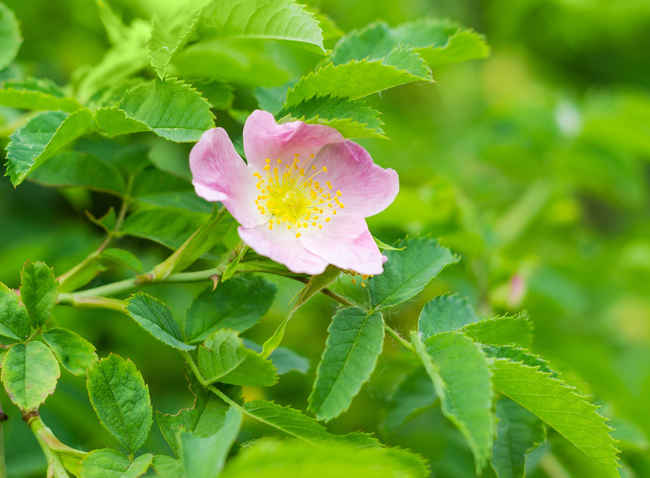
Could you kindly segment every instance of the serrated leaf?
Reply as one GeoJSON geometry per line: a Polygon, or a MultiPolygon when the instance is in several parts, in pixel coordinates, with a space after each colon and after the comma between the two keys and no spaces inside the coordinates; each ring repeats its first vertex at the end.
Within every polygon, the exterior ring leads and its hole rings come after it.
{"type": "Polygon", "coordinates": [[[22,183],[27,176],[44,162],[73,141],[90,131],[93,125],[92,115],[88,110],[82,109],[69,114],[58,111],[41,113],[33,118],[24,126],[13,133],[7,148],[7,174],[10,178],[14,187],[22,183]]]}
{"type": "Polygon", "coordinates": [[[334,477],[345,476],[371,476],[375,478],[393,478],[397,476],[407,478],[423,478],[429,474],[425,461],[417,455],[403,450],[393,448],[373,447],[361,449],[355,445],[333,442],[326,442],[318,448],[295,440],[278,440],[265,438],[244,449],[229,463],[223,474],[223,478],[241,478],[253,476],[263,476],[267,478],[283,478],[289,476],[293,478],[334,477]]]}
{"type": "Polygon", "coordinates": [[[117,450],[109,449],[101,449],[90,452],[82,461],[80,478],[138,478],[145,474],[152,463],[153,459],[153,455],[149,454],[143,454],[132,461],[125,455],[117,450]]]}
{"type": "Polygon", "coordinates": [[[140,448],[147,439],[152,423],[152,408],[148,389],[141,374],[130,360],[126,360],[116,355],[110,355],[95,364],[88,372],[87,387],[91,404],[104,427],[125,447],[133,452],[140,448]]]}
{"type": "Polygon", "coordinates": [[[435,335],[423,342],[415,331],[411,336],[415,349],[434,385],[441,404],[443,414],[457,426],[468,442],[474,455],[477,474],[482,469],[491,453],[493,437],[492,398],[492,388],[487,360],[480,347],[462,334],[457,332],[446,332],[435,335]]]}
{"type": "Polygon", "coordinates": [[[425,340],[429,337],[438,333],[458,330],[469,324],[476,322],[479,320],[472,307],[465,298],[455,295],[449,295],[445,296],[439,296],[425,304],[420,314],[418,321],[418,332],[422,335],[422,339],[425,340]]]}
{"type": "Polygon", "coordinates": [[[123,178],[118,169],[109,162],[87,153],[72,151],[57,154],[30,174],[30,180],[46,186],[65,187],[84,187],[89,189],[121,195],[125,192],[126,186],[123,178]]]}
{"type": "Polygon", "coordinates": [[[173,318],[169,309],[165,303],[154,297],[143,292],[138,292],[129,298],[127,302],[126,309],[128,315],[132,318],[144,329],[157,339],[169,346],[179,350],[186,351],[193,350],[195,346],[186,344],[182,340],[182,335],[179,326],[173,318]]]}
{"type": "Polygon", "coordinates": [[[204,8],[211,0],[201,0],[197,1],[179,1],[172,11],[167,12],[161,17],[156,15],[153,20],[151,36],[148,46],[151,65],[161,79],[165,79],[167,69],[173,57],[188,41],[195,30],[204,8]]]}
{"type": "Polygon", "coordinates": [[[55,357],[44,343],[37,341],[32,341],[25,344],[17,344],[11,347],[4,357],[2,365],[2,382],[9,397],[23,412],[37,410],[47,397],[53,393],[60,375],[60,370],[55,357]]]}
{"type": "Polygon", "coordinates": [[[248,414],[254,415],[257,420],[282,431],[287,434],[305,441],[309,443],[335,438],[336,436],[329,433],[325,427],[312,418],[295,409],[277,404],[272,402],[260,400],[245,403],[244,407],[248,414]]]}
{"type": "Polygon", "coordinates": [[[228,453],[238,434],[242,420],[242,414],[237,408],[232,407],[226,412],[224,422],[216,432],[208,436],[201,436],[194,433],[180,431],[179,435],[181,456],[186,476],[194,478],[212,478],[218,475],[223,468],[228,453]]]}
{"type": "Polygon", "coordinates": [[[532,353],[525,349],[515,346],[508,345],[498,346],[484,345],[483,349],[487,356],[491,358],[498,358],[507,359],[525,364],[539,369],[556,377],[557,375],[550,367],[547,361],[541,357],[532,353]]]}
{"type": "Polygon", "coordinates": [[[563,436],[598,465],[604,476],[618,477],[617,449],[605,419],[597,412],[597,407],[578,394],[576,390],[550,374],[534,367],[507,359],[497,358],[492,363],[491,367],[494,385],[497,390],[535,415],[563,436]]]}
{"type": "Polygon", "coordinates": [[[44,324],[50,317],[57,298],[57,290],[58,284],[52,269],[43,262],[27,262],[23,267],[21,273],[21,299],[30,317],[32,326],[38,327],[44,324]]]}
{"type": "Polygon", "coordinates": [[[155,476],[161,478],[184,478],[184,474],[182,462],[165,455],[155,455],[153,461],[153,468],[156,472],[155,476]]]}
{"type": "Polygon", "coordinates": [[[247,330],[257,323],[268,310],[274,299],[277,288],[271,283],[259,277],[248,275],[241,275],[219,284],[215,290],[210,286],[195,299],[188,311],[184,326],[184,334],[188,342],[200,342],[218,328],[225,328],[243,332],[247,330]]]}
{"type": "Polygon", "coordinates": [[[26,339],[30,333],[30,319],[24,306],[20,303],[17,295],[2,283],[0,283],[0,335],[15,340],[19,340],[26,339]]]}
{"type": "Polygon", "coordinates": [[[339,65],[328,63],[300,79],[288,92],[285,107],[290,107],[315,97],[320,96],[345,97],[355,100],[404,84],[421,81],[432,82],[430,69],[417,53],[398,47],[382,59],[372,60],[355,60],[339,65]]]}
{"type": "Polygon", "coordinates": [[[463,332],[474,340],[483,344],[496,346],[509,345],[514,345],[524,347],[528,347],[531,345],[533,336],[533,326],[530,320],[524,315],[518,315],[514,316],[503,316],[485,320],[469,324],[462,329],[463,332]]]}
{"type": "Polygon", "coordinates": [[[337,129],[342,135],[348,138],[372,137],[385,138],[382,127],[383,123],[380,117],[380,112],[368,106],[361,101],[354,101],[343,98],[321,97],[315,97],[282,110],[279,115],[291,120],[300,120],[308,123],[323,124],[337,129]]]}
{"type": "Polygon", "coordinates": [[[210,104],[214,110],[227,110],[233,106],[234,96],[233,87],[227,83],[216,81],[196,81],[191,83],[210,104]]]}
{"type": "Polygon", "coordinates": [[[82,107],[74,98],[66,97],[62,90],[56,85],[48,80],[31,78],[21,81],[10,81],[4,82],[3,87],[0,91],[0,105],[18,109],[59,111],[72,112],[82,107]]]}
{"type": "Polygon", "coordinates": [[[546,437],[545,428],[541,421],[534,415],[514,402],[506,398],[501,398],[496,402],[497,434],[493,449],[492,462],[498,478],[525,478],[526,454],[542,443],[546,437]]]}
{"type": "Polygon", "coordinates": [[[317,20],[305,7],[291,0],[219,0],[206,9],[204,16],[203,27],[207,29],[212,33],[222,37],[239,38],[269,39],[300,42],[314,45],[324,52],[322,32],[317,20]]]}
{"type": "Polygon", "coordinates": [[[390,430],[398,427],[404,423],[409,417],[418,411],[433,405],[437,399],[434,387],[431,379],[423,368],[420,367],[406,377],[399,385],[388,401],[386,417],[384,423],[384,427],[390,430]]]}
{"type": "Polygon", "coordinates": [[[192,87],[178,80],[172,79],[166,81],[154,80],[147,82],[143,82],[126,90],[117,108],[109,108],[98,111],[97,121],[101,131],[111,136],[148,130],[168,140],[176,142],[189,142],[198,141],[203,133],[207,130],[214,127],[213,117],[210,108],[210,104],[192,87]]]}
{"type": "Polygon", "coordinates": [[[212,334],[199,348],[197,352],[197,363],[203,379],[211,383],[232,371],[242,363],[246,358],[246,352],[241,339],[235,331],[226,329],[221,329],[212,334]]]}
{"type": "Polygon", "coordinates": [[[141,261],[132,253],[126,250],[115,248],[108,248],[101,252],[100,258],[103,260],[126,266],[136,272],[143,272],[143,267],[141,261]]]}
{"type": "Polygon", "coordinates": [[[17,54],[22,43],[22,38],[18,22],[14,14],[4,3],[0,3],[0,70],[4,69],[13,61],[17,54]]]}
{"type": "Polygon", "coordinates": [[[310,410],[315,413],[318,419],[328,421],[338,416],[348,408],[352,400],[372,374],[383,345],[384,325],[382,316],[378,313],[369,313],[357,308],[345,308],[336,313],[328,330],[327,342],[318,368],[315,382],[308,400],[310,410]]]}
{"type": "Polygon", "coordinates": [[[376,309],[390,307],[409,300],[423,290],[426,285],[446,266],[458,262],[459,258],[430,238],[414,238],[399,243],[398,247],[406,246],[404,250],[396,251],[385,251],[384,254],[388,259],[384,266],[384,272],[380,275],[370,278],[368,285],[372,306],[376,309]]]}
{"type": "Polygon", "coordinates": [[[49,330],[43,334],[43,340],[47,343],[54,353],[61,365],[71,373],[75,375],[85,375],[98,359],[94,346],[85,339],[74,332],[67,329],[57,328],[49,330]]]}

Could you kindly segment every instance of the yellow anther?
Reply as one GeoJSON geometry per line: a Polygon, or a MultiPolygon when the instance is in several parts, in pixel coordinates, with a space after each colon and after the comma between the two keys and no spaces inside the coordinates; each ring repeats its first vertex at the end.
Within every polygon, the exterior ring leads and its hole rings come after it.
{"type": "Polygon", "coordinates": [[[309,155],[309,156],[312,160],[315,156],[313,153],[309,155]]]}
{"type": "Polygon", "coordinates": [[[322,171],[326,173],[328,170],[326,166],[323,166],[322,169],[322,171]]]}
{"type": "Polygon", "coordinates": [[[296,236],[294,237],[298,238],[301,237],[301,233],[296,233],[296,236]]]}
{"type": "Polygon", "coordinates": [[[265,161],[267,164],[271,162],[271,159],[270,158],[266,158],[265,161]]]}
{"type": "Polygon", "coordinates": [[[339,190],[337,190],[336,195],[337,196],[339,196],[339,198],[342,194],[343,193],[339,190]]]}
{"type": "Polygon", "coordinates": [[[268,171],[272,168],[271,167],[268,163],[267,165],[265,165],[263,169],[266,171],[268,171]]]}
{"type": "Polygon", "coordinates": [[[331,190],[332,189],[332,185],[330,181],[326,181],[326,184],[328,188],[329,189],[331,190]]]}
{"type": "Polygon", "coordinates": [[[331,221],[331,217],[327,217],[325,220],[325,222],[330,222],[331,221]]]}

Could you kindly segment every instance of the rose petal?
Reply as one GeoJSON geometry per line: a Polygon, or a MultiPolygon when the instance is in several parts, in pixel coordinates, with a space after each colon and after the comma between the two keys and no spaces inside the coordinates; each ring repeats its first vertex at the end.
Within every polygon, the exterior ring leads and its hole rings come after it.
{"type": "Polygon", "coordinates": [[[264,225],[253,228],[238,227],[238,231],[241,238],[244,242],[258,253],[284,265],[294,273],[304,273],[313,275],[322,273],[328,265],[326,261],[308,251],[295,236],[295,232],[289,231],[284,227],[276,227],[269,231],[268,226],[264,225]]]}
{"type": "Polygon", "coordinates": [[[337,216],[322,229],[308,231],[303,233],[300,240],[307,250],[341,269],[352,270],[361,274],[374,275],[382,273],[383,269],[383,257],[369,231],[365,219],[348,216],[337,216]]]}
{"type": "Polygon", "coordinates": [[[256,110],[247,118],[243,131],[244,148],[248,164],[261,171],[265,165],[266,158],[292,161],[295,154],[299,154],[301,160],[308,160],[311,154],[316,155],[321,148],[330,143],[341,143],[344,139],[338,131],[328,126],[308,124],[298,121],[278,124],[270,113],[260,110],[256,110]]]}
{"type": "Polygon", "coordinates": [[[223,128],[215,128],[205,132],[198,143],[192,149],[190,155],[190,164],[195,190],[198,195],[209,201],[220,201],[237,220],[241,224],[247,227],[253,227],[266,222],[266,218],[262,216],[256,208],[254,203],[256,195],[255,184],[255,178],[235,150],[227,134],[223,128]]]}
{"type": "Polygon", "coordinates": [[[346,139],[346,142],[328,145],[321,150],[313,164],[317,171],[327,168],[327,172],[320,172],[315,178],[324,188],[327,180],[331,182],[333,195],[338,189],[342,193],[340,200],[345,207],[340,212],[347,215],[355,215],[366,217],[379,213],[391,204],[399,191],[399,181],[397,173],[392,169],[385,169],[375,164],[367,151],[359,145],[346,139]]]}

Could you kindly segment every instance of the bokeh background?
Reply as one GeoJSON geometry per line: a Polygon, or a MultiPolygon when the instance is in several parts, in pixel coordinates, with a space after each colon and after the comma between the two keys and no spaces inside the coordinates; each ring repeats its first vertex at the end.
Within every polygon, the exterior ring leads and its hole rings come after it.
{"type": "MultiPolygon", "coordinates": [[[[411,234],[430,233],[464,257],[461,263],[446,270],[418,299],[391,313],[386,320],[403,333],[412,329],[421,305],[430,298],[449,291],[465,294],[484,316],[525,310],[536,325],[534,350],[546,358],[610,417],[623,453],[626,477],[649,477],[650,397],[650,65],[650,3],[646,0],[399,0],[326,0],[307,2],[332,18],[344,32],[381,19],[393,25],[427,16],[448,17],[485,34],[493,51],[489,59],[434,71],[435,85],[416,85],[394,89],[372,100],[383,113],[388,140],[362,141],[377,162],[400,172],[401,192],[393,206],[370,221],[372,231],[386,242],[411,234]]],[[[101,233],[84,216],[85,209],[101,215],[115,201],[110,197],[73,189],[58,192],[27,182],[14,191],[7,178],[0,179],[0,281],[17,287],[19,270],[26,259],[43,260],[64,272],[100,243],[101,233]]],[[[417,450],[430,460],[435,477],[474,477],[472,457],[460,434],[434,409],[422,411],[397,430],[387,431],[383,423],[393,389],[412,365],[389,338],[377,370],[349,411],[331,424],[334,431],[362,430],[375,433],[384,441],[417,450]]],[[[19,19],[25,40],[18,61],[26,73],[67,84],[76,68],[97,63],[109,46],[93,2],[86,0],[6,0],[19,19]]],[[[149,383],[155,408],[169,411],[188,400],[180,358],[117,313],[56,308],[57,319],[94,342],[102,354],[113,351],[133,359],[149,383]]],[[[271,390],[244,390],[249,398],[262,394],[281,403],[304,407],[335,304],[318,297],[291,322],[285,344],[311,360],[309,374],[289,373],[271,390]]],[[[82,380],[65,373],[56,393],[41,410],[45,421],[72,445],[102,447],[113,442],[100,427],[90,407],[82,380]]],[[[529,477],[598,477],[598,471],[560,437],[550,434],[548,443],[529,460],[529,477]]],[[[44,463],[37,444],[3,394],[0,400],[11,418],[5,429],[10,477],[41,477],[44,463]]],[[[285,314],[298,286],[278,279],[279,291],[271,311],[250,335],[253,339],[266,337],[285,314]]],[[[126,18],[145,17],[173,2],[153,0],[115,0],[113,4],[126,18]]],[[[164,286],[153,291],[167,297],[180,315],[202,286],[164,286]]],[[[154,264],[167,253],[163,247],[135,239],[124,239],[121,246],[134,250],[147,266],[154,264]]],[[[277,63],[291,78],[314,65],[318,58],[305,57],[299,62],[277,63]]],[[[221,113],[216,118],[236,136],[242,131],[236,114],[221,113]]],[[[14,112],[0,108],[0,130],[15,120],[14,112]]],[[[239,112],[251,108],[251,94],[242,87],[239,112]]],[[[248,422],[241,440],[251,439],[263,431],[248,422]]],[[[156,431],[147,446],[165,452],[166,446],[156,431]]],[[[128,272],[115,270],[100,280],[117,280],[128,272]]]]}

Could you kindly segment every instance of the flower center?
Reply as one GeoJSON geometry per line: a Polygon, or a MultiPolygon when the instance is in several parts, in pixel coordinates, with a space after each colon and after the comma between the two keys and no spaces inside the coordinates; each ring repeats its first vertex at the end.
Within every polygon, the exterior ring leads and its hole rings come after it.
{"type": "Polygon", "coordinates": [[[315,155],[310,155],[310,160],[301,165],[300,155],[296,154],[291,162],[285,162],[281,159],[272,160],[267,157],[264,169],[264,175],[258,172],[253,173],[257,180],[258,193],[255,203],[261,214],[269,217],[268,226],[271,231],[275,225],[285,227],[289,230],[295,229],[297,238],[301,236],[301,229],[317,228],[322,229],[325,224],[331,221],[332,216],[337,215],[337,209],[344,208],[341,198],[342,194],[340,190],[335,190],[329,180],[322,185],[316,179],[321,173],[327,173],[327,167],[318,168],[310,165],[315,155]]]}

